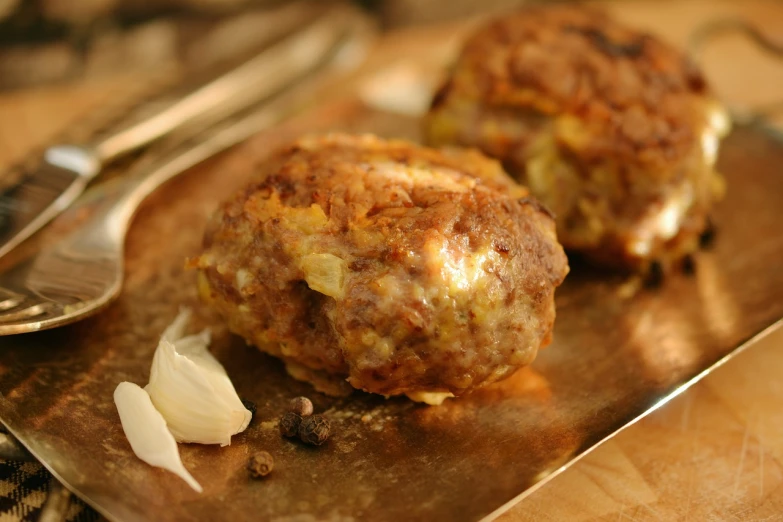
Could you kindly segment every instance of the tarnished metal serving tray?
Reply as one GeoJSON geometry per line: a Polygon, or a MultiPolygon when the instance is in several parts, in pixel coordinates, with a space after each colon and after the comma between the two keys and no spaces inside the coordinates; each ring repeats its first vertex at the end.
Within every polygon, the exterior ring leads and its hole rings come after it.
{"type": "Polygon", "coordinates": [[[370,110],[357,100],[344,99],[310,113],[188,173],[155,193],[142,208],[129,235],[126,288],[120,300],[97,316],[68,328],[0,339],[0,419],[65,484],[110,519],[119,521],[366,520],[472,521],[498,513],[608,437],[674,395],[783,318],[783,143],[759,128],[737,128],[723,146],[719,165],[728,179],[728,194],[713,214],[717,232],[712,246],[696,256],[694,273],[673,275],[658,287],[629,293],[626,279],[576,264],[558,294],[554,344],[542,351],[535,363],[505,382],[435,408],[356,392],[346,399],[328,398],[287,376],[281,364],[234,337],[197,301],[193,274],[183,269],[184,259],[198,251],[207,215],[249,176],[254,158],[302,132],[337,128],[418,139],[417,120],[370,110]],[[259,413],[247,431],[234,438],[230,448],[181,445],[184,463],[206,490],[198,495],[172,474],[147,466],[133,455],[121,428],[111,394],[119,381],[147,382],[151,358],[159,335],[183,304],[196,307],[198,328],[208,324],[215,328],[213,351],[225,365],[240,395],[257,403],[259,413]],[[324,410],[334,423],[334,436],[324,447],[313,449],[281,439],[275,423],[290,397],[302,394],[312,397],[317,410],[324,410]],[[275,455],[276,469],[266,481],[249,481],[244,467],[250,453],[263,449],[275,455]]]}

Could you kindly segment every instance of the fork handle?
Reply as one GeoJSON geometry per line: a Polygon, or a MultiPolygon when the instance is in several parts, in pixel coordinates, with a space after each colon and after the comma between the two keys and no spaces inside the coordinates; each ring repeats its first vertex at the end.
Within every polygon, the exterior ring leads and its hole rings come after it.
{"type": "MultiPolygon", "coordinates": [[[[313,102],[315,93],[343,82],[363,59],[374,33],[373,25],[366,16],[353,9],[346,9],[340,17],[345,31],[342,38],[329,48],[316,53],[320,59],[311,59],[309,64],[287,61],[287,67],[297,70],[299,75],[278,74],[277,84],[282,92],[258,109],[236,119],[226,121],[214,128],[184,141],[175,141],[176,147],[171,153],[140,167],[130,175],[112,180],[95,188],[93,194],[87,194],[80,204],[70,209],[69,214],[78,212],[79,207],[92,207],[91,217],[67,240],[77,243],[78,250],[91,251],[95,256],[105,252],[122,252],[126,231],[137,208],[146,197],[161,185],[184,171],[274,125],[313,102]]],[[[72,242],[68,248],[76,246],[72,242]]]]}
{"type": "MultiPolygon", "coordinates": [[[[313,58],[320,50],[332,47],[344,31],[344,24],[340,22],[346,11],[344,6],[338,4],[326,10],[323,16],[311,18],[304,29],[300,29],[263,51],[259,55],[224,75],[200,87],[175,103],[145,119],[104,138],[90,147],[93,151],[99,163],[103,165],[122,155],[151,143],[163,136],[195,123],[203,128],[222,120],[239,110],[272,95],[304,69],[312,66],[313,58]]],[[[305,2],[298,9],[314,8],[311,3],[305,2]]],[[[96,174],[101,169],[93,169],[96,174]]]]}

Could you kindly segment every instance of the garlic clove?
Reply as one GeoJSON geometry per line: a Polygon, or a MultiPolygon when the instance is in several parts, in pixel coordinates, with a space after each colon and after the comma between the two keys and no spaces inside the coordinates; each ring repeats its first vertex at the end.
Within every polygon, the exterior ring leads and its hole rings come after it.
{"type": "Polygon", "coordinates": [[[153,466],[163,468],[176,474],[197,492],[201,493],[203,489],[182,464],[179,454],[177,444],[163,417],[155,408],[147,392],[135,384],[128,382],[122,382],[115,388],[114,399],[120,418],[123,430],[136,456],[143,461],[153,466]]]}
{"type": "Polygon", "coordinates": [[[190,321],[193,312],[188,307],[181,307],[177,316],[171,324],[166,328],[161,336],[161,339],[171,342],[184,338],[184,333],[186,328],[190,321]]]}
{"type": "Polygon", "coordinates": [[[227,377],[227,373],[222,365],[211,353],[207,348],[211,341],[210,330],[206,329],[199,334],[182,338],[172,343],[177,353],[197,363],[205,369],[214,371],[227,377]]]}
{"type": "Polygon", "coordinates": [[[195,335],[182,337],[190,312],[184,309],[164,333],[153,358],[149,384],[145,387],[154,405],[167,421],[169,429],[177,441],[229,445],[231,436],[244,430],[249,423],[252,415],[241,402],[224,368],[208,350],[209,332],[205,331],[195,335]]]}
{"type": "MultiPolygon", "coordinates": [[[[173,344],[163,341],[156,352],[153,363],[150,381],[146,388],[155,406],[167,420],[170,430],[178,442],[194,442],[226,445],[230,443],[230,437],[243,429],[242,420],[234,411],[241,413],[242,404],[232,405],[228,393],[233,387],[220,380],[221,376],[214,371],[206,370],[190,359],[176,353],[173,344]]],[[[223,381],[227,381],[227,377],[223,376],[223,381]]]]}

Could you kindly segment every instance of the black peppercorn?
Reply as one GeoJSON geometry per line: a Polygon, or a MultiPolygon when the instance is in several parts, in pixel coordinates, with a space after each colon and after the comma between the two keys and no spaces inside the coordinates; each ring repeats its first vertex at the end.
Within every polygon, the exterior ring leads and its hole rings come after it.
{"type": "Polygon", "coordinates": [[[292,399],[289,405],[289,411],[297,414],[303,417],[311,415],[313,412],[313,405],[311,401],[306,397],[300,396],[292,399]]]}
{"type": "Polygon", "coordinates": [[[286,412],[281,418],[279,422],[280,433],[285,437],[295,437],[298,435],[300,426],[302,422],[302,416],[292,412],[286,412]]]}
{"type": "Polygon", "coordinates": [[[663,282],[665,276],[663,267],[659,261],[653,261],[650,265],[648,271],[646,275],[645,285],[649,288],[656,288],[660,286],[663,282]]]}
{"type": "Polygon", "coordinates": [[[257,407],[255,403],[249,400],[245,399],[241,399],[241,401],[243,405],[247,410],[251,412],[251,423],[255,416],[257,411],[257,407]]]}
{"type": "Polygon", "coordinates": [[[308,444],[319,446],[326,442],[330,435],[330,422],[325,418],[320,415],[314,415],[303,418],[299,427],[298,433],[300,440],[308,444]]]}
{"type": "Polygon", "coordinates": [[[274,469],[274,459],[267,451],[262,451],[253,455],[248,462],[247,468],[253,478],[261,478],[267,476],[274,469]]]}
{"type": "Polygon", "coordinates": [[[700,247],[705,249],[710,248],[713,244],[715,239],[716,233],[716,229],[714,224],[712,220],[708,218],[705,228],[699,238],[700,247]]]}
{"type": "Polygon", "coordinates": [[[693,275],[696,270],[696,265],[693,256],[688,255],[683,258],[682,263],[682,268],[683,272],[687,275],[693,275]]]}

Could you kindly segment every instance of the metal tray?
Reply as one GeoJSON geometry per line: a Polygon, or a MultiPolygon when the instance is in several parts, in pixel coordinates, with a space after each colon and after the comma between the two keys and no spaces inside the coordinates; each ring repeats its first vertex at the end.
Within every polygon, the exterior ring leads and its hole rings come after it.
{"type": "Polygon", "coordinates": [[[184,259],[198,252],[203,226],[210,211],[248,178],[254,162],[276,146],[304,132],[337,128],[418,139],[417,120],[370,109],[357,99],[344,98],[261,136],[173,181],[153,195],[140,210],[129,237],[125,291],[119,301],[99,315],[69,328],[0,339],[0,419],[62,482],[109,519],[121,521],[308,520],[396,520],[467,521],[497,514],[603,441],[675,395],[783,318],[783,175],[783,142],[758,127],[738,127],[723,145],[719,166],[728,179],[729,192],[714,214],[717,234],[710,248],[696,255],[693,274],[674,274],[659,287],[630,292],[627,279],[576,263],[557,297],[558,314],[553,342],[532,365],[506,381],[436,408],[357,392],[345,399],[329,398],[286,376],[281,364],[232,336],[196,299],[194,274],[183,269],[184,259]],[[111,394],[119,381],[146,382],[157,337],[184,303],[197,308],[197,328],[209,324],[215,329],[213,351],[225,365],[240,395],[258,404],[258,415],[246,432],[235,437],[230,448],[181,445],[182,460],[206,489],[200,496],[171,474],[148,466],[134,457],[121,429],[111,394]],[[280,438],[275,422],[291,396],[305,394],[334,421],[334,435],[326,446],[313,450],[280,438]],[[276,471],[265,481],[250,481],[244,468],[250,453],[264,448],[276,457],[276,471]]]}

